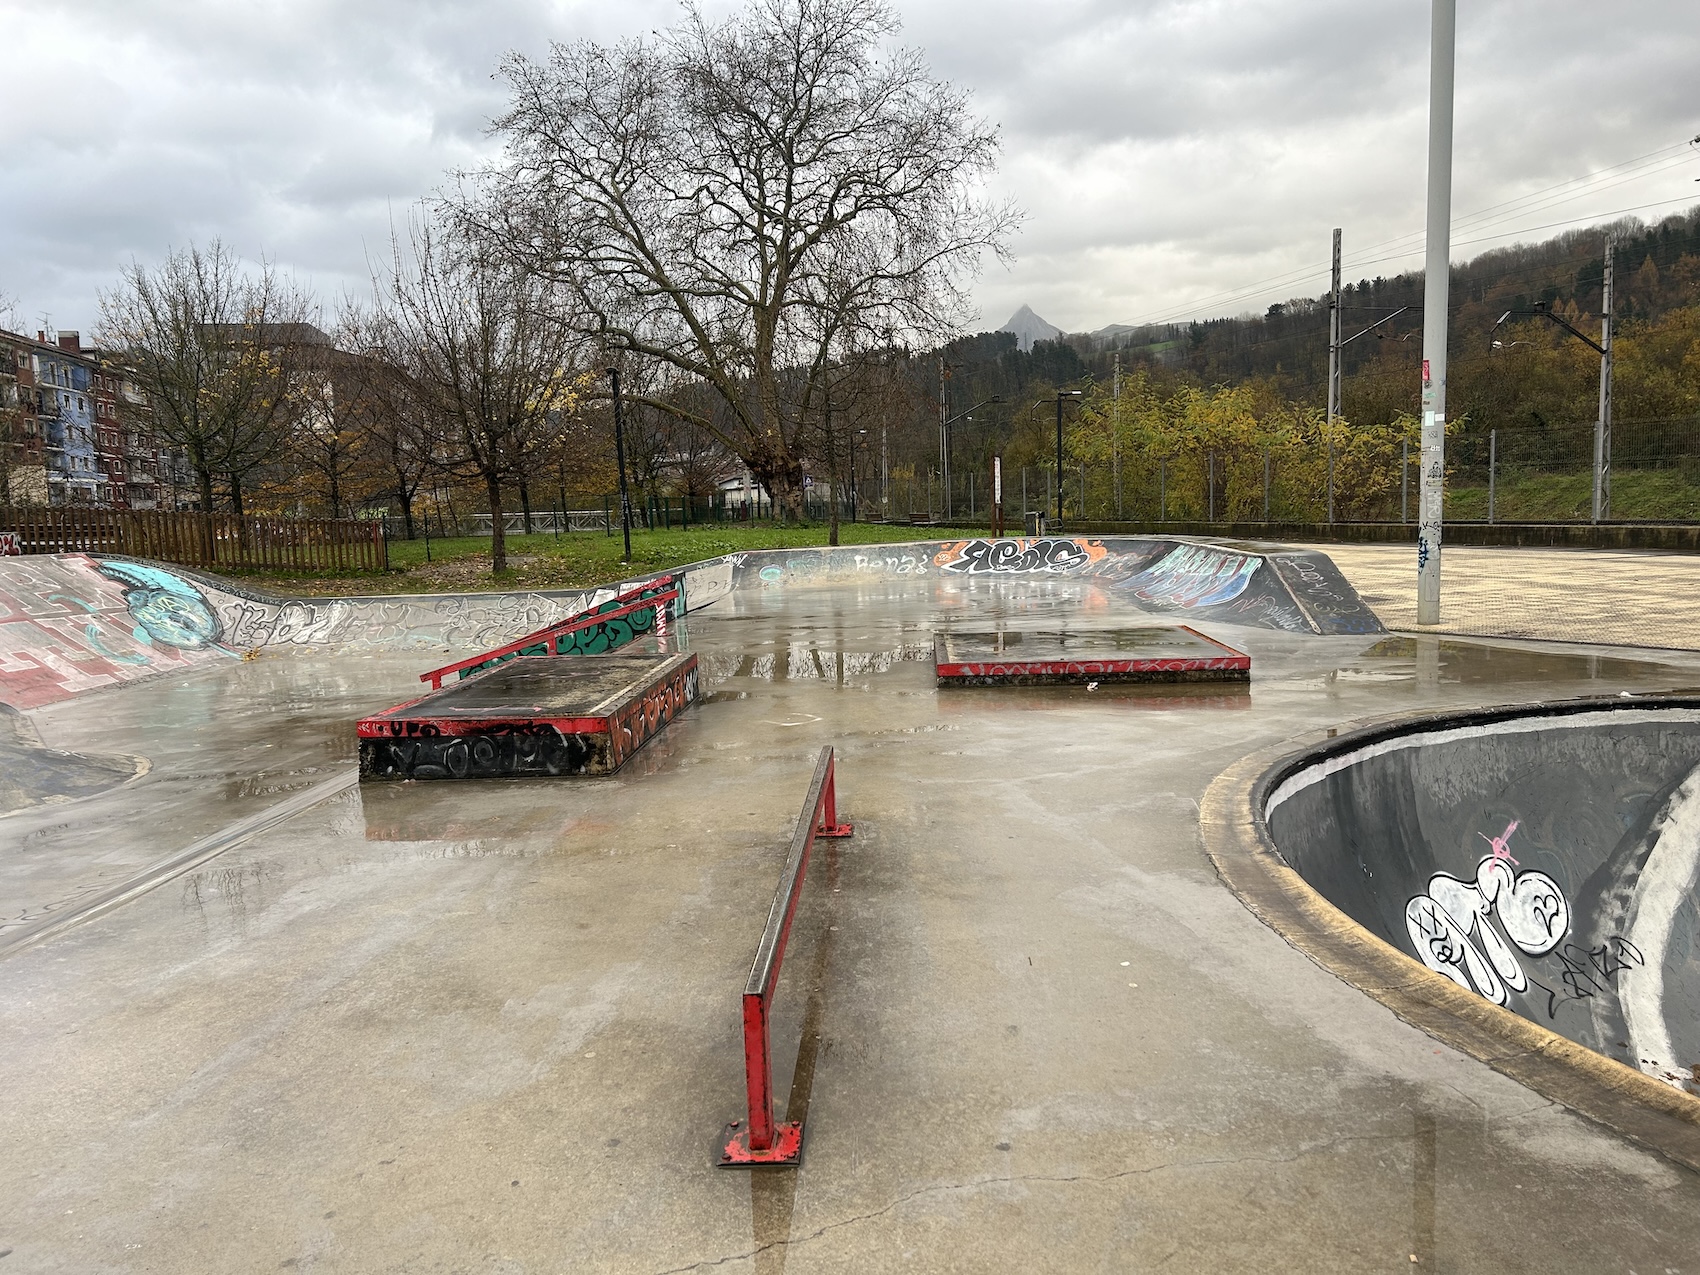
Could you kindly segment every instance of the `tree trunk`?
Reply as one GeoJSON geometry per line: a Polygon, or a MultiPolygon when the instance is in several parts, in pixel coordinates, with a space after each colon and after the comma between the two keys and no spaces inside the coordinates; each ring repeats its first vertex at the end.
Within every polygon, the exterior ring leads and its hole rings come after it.
{"type": "Polygon", "coordinates": [[[829,545],[836,548],[839,544],[839,510],[835,439],[832,426],[832,416],[830,400],[825,403],[826,444],[827,450],[829,490],[828,495],[829,510],[829,545]]]}
{"type": "Polygon", "coordinates": [[[229,475],[232,510],[235,515],[237,542],[240,558],[245,561],[247,556],[247,539],[244,508],[240,476],[234,472],[229,475]]]}
{"type": "Polygon", "coordinates": [[[411,499],[407,491],[405,482],[399,482],[396,491],[397,498],[402,510],[406,538],[411,541],[416,538],[413,514],[411,507],[411,499]]]}
{"type": "Polygon", "coordinates": [[[331,512],[331,517],[334,521],[340,517],[340,497],[338,477],[334,463],[329,478],[329,492],[331,512]]]}
{"type": "Polygon", "coordinates": [[[532,516],[527,482],[522,481],[519,490],[522,504],[524,533],[529,536],[533,533],[532,516]]]}
{"type": "Polygon", "coordinates": [[[198,480],[202,518],[203,543],[202,547],[203,565],[216,565],[216,543],[212,519],[213,515],[213,478],[210,469],[198,466],[195,471],[198,480]]]}
{"type": "Polygon", "coordinates": [[[493,474],[486,474],[488,500],[492,523],[491,561],[493,574],[502,576],[507,570],[507,558],[502,511],[500,482],[493,474]]]}

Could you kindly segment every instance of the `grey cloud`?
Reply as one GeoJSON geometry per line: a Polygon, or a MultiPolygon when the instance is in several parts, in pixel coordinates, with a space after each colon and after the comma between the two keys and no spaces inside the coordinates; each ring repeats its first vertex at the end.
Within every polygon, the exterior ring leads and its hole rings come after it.
{"type": "MultiPolygon", "coordinates": [[[[89,0],[72,11],[0,0],[13,48],[13,125],[0,134],[0,168],[11,178],[0,214],[0,291],[18,295],[26,318],[48,310],[65,326],[93,326],[96,293],[126,260],[219,235],[249,257],[266,253],[329,293],[365,283],[367,259],[414,201],[490,151],[486,122],[504,101],[494,71],[509,48],[542,54],[550,39],[636,36],[676,18],[670,1],[281,0],[265,6],[217,0],[89,0]]],[[[1348,258],[1421,225],[1426,125],[1428,5],[1421,0],[1059,0],[901,0],[906,42],[924,48],[936,71],[973,91],[977,108],[1002,125],[1006,160],[995,187],[1032,211],[1012,269],[990,264],[975,294],[989,326],[1025,303],[1069,330],[1184,312],[1193,299],[1278,275],[1311,272],[1264,295],[1216,305],[1227,312],[1318,290],[1330,226],[1346,226],[1348,258]]],[[[1700,132],[1693,87],[1700,37],[1680,0],[1624,0],[1607,23],[1587,0],[1481,0],[1461,6],[1455,207],[1468,212],[1700,132]]],[[[1698,191],[1691,172],[1669,173],[1532,217],[1526,225],[1698,191]]]]}

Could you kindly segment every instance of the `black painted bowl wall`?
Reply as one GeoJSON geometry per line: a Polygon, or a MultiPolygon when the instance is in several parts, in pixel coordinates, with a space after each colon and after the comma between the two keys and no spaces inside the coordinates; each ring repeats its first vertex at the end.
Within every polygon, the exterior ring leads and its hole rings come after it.
{"type": "Polygon", "coordinates": [[[1265,776],[1260,800],[1270,837],[1283,858],[1329,901],[1381,938],[1461,985],[1581,1043],[1695,1093],[1700,1088],[1700,700],[1642,699],[1475,712],[1355,733],[1265,776]]]}

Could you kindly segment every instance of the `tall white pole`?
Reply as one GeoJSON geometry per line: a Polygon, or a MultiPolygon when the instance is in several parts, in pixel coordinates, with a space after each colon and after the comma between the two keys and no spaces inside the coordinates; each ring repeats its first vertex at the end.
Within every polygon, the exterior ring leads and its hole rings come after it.
{"type": "Polygon", "coordinates": [[[1601,334],[1601,371],[1598,418],[1596,423],[1592,522],[1610,518],[1612,395],[1613,359],[1612,340],[1613,242],[1608,238],[1605,247],[1603,282],[1601,334]]]}
{"type": "Polygon", "coordinates": [[[1332,526],[1335,516],[1335,463],[1334,424],[1340,410],[1342,316],[1341,307],[1341,270],[1342,230],[1335,227],[1332,237],[1332,262],[1330,304],[1329,354],[1326,416],[1327,436],[1327,522],[1332,526]]]}
{"type": "Polygon", "coordinates": [[[1445,465],[1446,379],[1447,357],[1456,0],[1431,0],[1431,62],[1426,239],[1418,555],[1418,624],[1440,623],[1442,508],[1445,465]]]}

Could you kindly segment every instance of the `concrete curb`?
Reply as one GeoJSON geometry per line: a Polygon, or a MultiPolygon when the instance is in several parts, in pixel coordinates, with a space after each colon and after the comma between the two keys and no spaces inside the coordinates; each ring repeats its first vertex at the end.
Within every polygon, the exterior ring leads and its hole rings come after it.
{"type": "Polygon", "coordinates": [[[1546,1097],[1687,1168],[1700,1172],[1700,1101],[1465,990],[1386,943],[1332,905],[1281,859],[1268,835],[1261,812],[1268,780],[1356,727],[1375,728],[1425,721],[1436,714],[1419,713],[1355,723],[1336,732],[1308,734],[1248,755],[1218,775],[1200,803],[1200,827],[1206,851],[1224,883],[1254,915],[1316,964],[1386,1006],[1398,1017],[1546,1097]]]}

